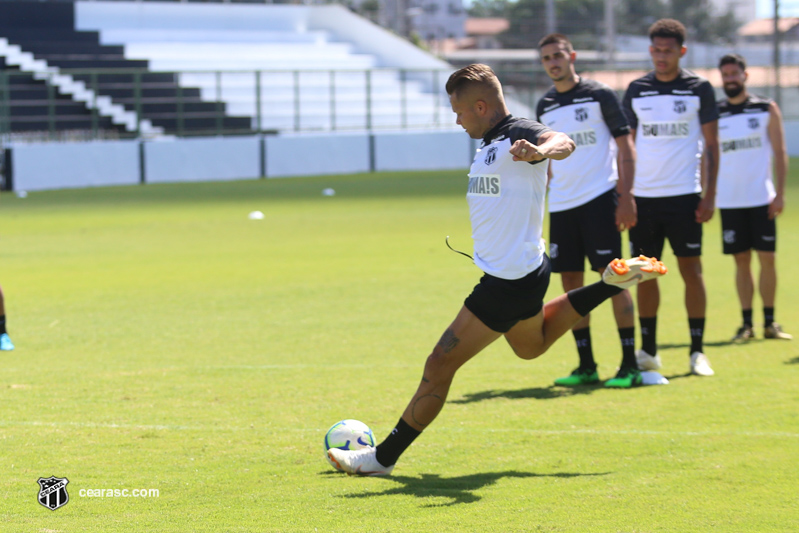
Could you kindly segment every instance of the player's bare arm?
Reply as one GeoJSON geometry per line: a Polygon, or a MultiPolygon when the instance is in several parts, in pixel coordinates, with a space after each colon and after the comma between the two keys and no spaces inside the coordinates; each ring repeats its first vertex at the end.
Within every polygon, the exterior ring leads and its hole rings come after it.
{"type": "Polygon", "coordinates": [[[530,162],[542,160],[546,158],[557,160],[562,160],[569,156],[575,150],[576,146],[574,142],[569,136],[564,133],[558,132],[546,132],[539,136],[539,144],[535,145],[524,139],[517,140],[510,149],[510,153],[514,156],[513,160],[530,162]]]}
{"type": "Polygon", "coordinates": [[[702,157],[703,159],[701,167],[704,172],[704,195],[699,204],[696,211],[696,221],[701,223],[709,221],[712,217],[715,209],[715,202],[717,179],[720,153],[719,149],[718,132],[718,121],[712,121],[702,125],[702,130],[705,148],[702,157]]]}
{"type": "Polygon", "coordinates": [[[618,149],[618,154],[617,159],[619,174],[619,179],[617,184],[618,202],[615,216],[617,229],[621,231],[634,227],[637,223],[637,207],[632,193],[635,170],[635,161],[636,153],[632,135],[621,135],[615,139],[618,149]]]}
{"type": "Polygon", "coordinates": [[[769,206],[769,218],[773,219],[779,215],[784,210],[784,195],[787,171],[788,169],[788,156],[786,151],[784,129],[781,112],[776,102],[772,102],[769,107],[770,119],[768,129],[769,140],[772,146],[776,181],[775,185],[776,189],[776,196],[769,206]]]}

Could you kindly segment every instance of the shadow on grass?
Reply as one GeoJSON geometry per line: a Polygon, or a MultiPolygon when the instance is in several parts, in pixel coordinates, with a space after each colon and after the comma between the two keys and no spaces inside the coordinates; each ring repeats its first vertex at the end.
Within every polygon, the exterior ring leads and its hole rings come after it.
{"type": "Polygon", "coordinates": [[[693,377],[693,375],[691,372],[687,372],[682,374],[676,374],[667,376],[663,376],[670,381],[677,379],[693,377]]]}
{"type": "Polygon", "coordinates": [[[491,390],[475,393],[465,394],[462,398],[448,401],[447,403],[458,404],[465,404],[478,402],[497,398],[516,399],[527,399],[531,398],[540,400],[553,399],[589,394],[605,387],[599,383],[595,385],[585,385],[577,387],[561,387],[555,386],[530,388],[517,390],[491,390]]]}
{"type": "MultiPolygon", "coordinates": [[[[721,347],[725,346],[736,345],[732,340],[725,340],[721,341],[703,342],[703,346],[716,347],[721,347]]],[[[691,347],[690,343],[684,343],[680,344],[657,344],[658,349],[668,349],[689,348],[691,347]]],[[[754,339],[747,342],[757,342],[761,339],[754,339]]]]}
{"type": "Polygon", "coordinates": [[[606,476],[610,472],[594,473],[565,473],[541,474],[513,471],[483,473],[447,478],[443,478],[437,474],[421,474],[422,477],[392,476],[385,479],[396,482],[397,486],[378,492],[369,492],[344,495],[345,498],[367,498],[375,496],[409,495],[421,498],[446,498],[450,501],[443,503],[429,503],[423,507],[443,507],[476,502],[482,499],[475,491],[494,484],[502,478],[569,478],[583,476],[606,476]]]}
{"type": "Polygon", "coordinates": [[[798,356],[784,362],[784,364],[788,365],[789,364],[799,364],[799,356],[798,356]]]}

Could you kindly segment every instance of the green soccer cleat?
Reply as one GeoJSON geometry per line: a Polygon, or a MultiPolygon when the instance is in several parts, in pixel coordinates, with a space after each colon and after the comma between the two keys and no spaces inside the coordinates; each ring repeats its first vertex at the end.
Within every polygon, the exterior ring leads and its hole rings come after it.
{"type": "Polygon", "coordinates": [[[605,382],[605,387],[610,388],[631,388],[642,384],[642,378],[639,370],[635,368],[620,368],[616,376],[613,378],[605,382]]]}
{"type": "Polygon", "coordinates": [[[578,367],[568,376],[556,379],[553,384],[560,386],[576,386],[596,383],[600,382],[596,368],[589,370],[582,369],[578,367]]]}
{"type": "Polygon", "coordinates": [[[793,335],[783,332],[781,326],[775,322],[770,325],[764,328],[764,338],[769,339],[774,339],[791,340],[793,335]]]}

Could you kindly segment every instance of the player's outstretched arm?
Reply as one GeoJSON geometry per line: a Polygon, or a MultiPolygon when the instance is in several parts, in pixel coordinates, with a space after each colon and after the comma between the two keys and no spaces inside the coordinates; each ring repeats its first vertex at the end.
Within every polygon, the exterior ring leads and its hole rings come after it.
{"type": "Polygon", "coordinates": [[[537,146],[524,139],[517,140],[510,149],[510,153],[514,156],[514,161],[539,161],[546,158],[557,160],[562,160],[569,156],[574,150],[576,146],[573,140],[565,133],[550,131],[539,135],[537,146]]]}

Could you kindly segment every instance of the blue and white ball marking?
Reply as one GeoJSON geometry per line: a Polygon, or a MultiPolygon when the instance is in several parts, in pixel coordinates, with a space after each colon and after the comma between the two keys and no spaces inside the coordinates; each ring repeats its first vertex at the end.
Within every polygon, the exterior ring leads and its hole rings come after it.
{"type": "Polygon", "coordinates": [[[329,464],[338,470],[336,466],[327,455],[327,451],[332,448],[336,448],[344,450],[357,450],[366,447],[374,447],[376,444],[373,432],[366,424],[357,420],[347,419],[338,422],[329,428],[324,438],[325,456],[329,464]]]}

